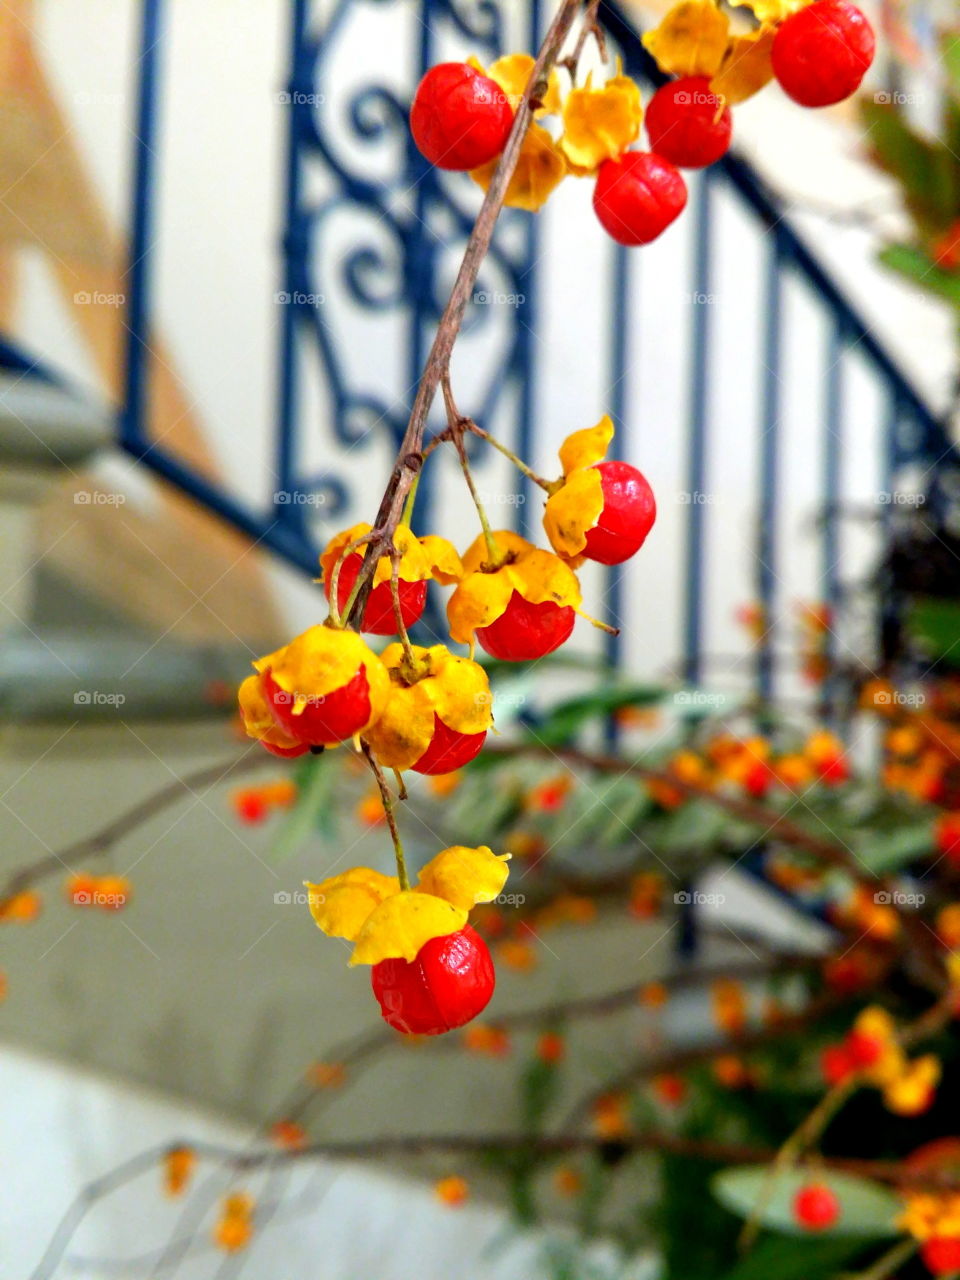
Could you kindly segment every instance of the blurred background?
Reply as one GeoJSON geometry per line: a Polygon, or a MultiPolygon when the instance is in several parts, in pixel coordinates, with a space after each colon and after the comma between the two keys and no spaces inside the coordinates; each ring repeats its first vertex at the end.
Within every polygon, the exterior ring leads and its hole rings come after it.
{"type": "MultiPolygon", "coordinates": [[[[390,850],[363,782],[345,765],[255,762],[234,721],[234,691],[252,659],[325,616],[316,558],[330,536],[375,511],[431,338],[481,198],[468,176],[431,171],[412,146],[405,113],[422,70],[440,60],[535,49],[551,14],[546,0],[248,0],[240,7],[217,0],[8,0],[0,11],[0,814],[7,902],[44,879],[31,928],[3,930],[3,1275],[229,1275],[209,1228],[233,1175],[215,1168],[188,1202],[163,1197],[159,1169],[170,1143],[243,1148],[264,1125],[287,1119],[315,1141],[527,1130],[549,1103],[562,1117],[635,1056],[682,1054],[711,1037],[710,989],[681,975],[788,959],[786,1007],[794,970],[837,946],[829,911],[771,875],[763,825],[717,828],[708,806],[682,810],[633,781],[548,754],[576,749],[658,769],[726,734],[801,740],[825,723],[875,789],[884,736],[862,694],[878,680],[906,715],[950,677],[957,625],[960,477],[954,445],[960,281],[959,38],[951,5],[905,0],[865,5],[880,37],[878,56],[860,98],[827,111],[801,111],[773,85],[737,109],[732,156],[691,180],[687,213],[643,251],[617,248],[595,224],[590,181],[567,181],[539,216],[507,210],[474,294],[452,366],[460,407],[549,476],[564,436],[611,413],[621,455],[643,470],[658,497],[658,524],[634,564],[582,572],[586,609],[622,628],[611,638],[579,622],[567,661],[495,676],[495,713],[504,741],[540,748],[445,794],[426,787],[412,797],[408,837],[421,861],[450,833],[521,850],[510,887],[557,927],[490,918],[504,960],[486,1042],[383,1051],[365,977],[320,938],[297,892],[344,857],[379,867],[390,850]],[[554,1031],[580,1003],[561,1082],[543,1083],[544,1052],[520,1072],[508,1036],[554,1031]],[[79,911],[74,876],[117,876],[123,911],[79,911]],[[666,1007],[608,994],[661,982],[678,986],[666,1007]],[[82,1189],[152,1151],[86,1201],[82,1189]],[[313,1063],[309,1103],[296,1091],[313,1063]]],[[[441,1276],[465,1264],[471,1277],[655,1274],[654,1236],[626,1239],[577,1195],[586,1252],[570,1253],[571,1200],[555,1177],[535,1215],[524,1210],[523,1169],[480,1167],[457,1214],[429,1183],[467,1175],[458,1153],[400,1151],[360,1163],[318,1159],[256,1173],[262,1227],[244,1260],[265,1276],[441,1276]]],[[[417,526],[467,545],[477,533],[454,460],[439,456],[418,500],[417,526]]],[[[496,453],[479,446],[475,474],[496,526],[537,532],[541,502],[496,453]]],[[[612,50],[647,89],[657,73],[639,41],[667,5],[601,4],[612,50]]],[[[901,835],[901,865],[921,851],[940,792],[877,818],[870,832],[901,835]]],[[[816,824],[822,801],[788,796],[771,810],[816,824]]],[[[644,1165],[626,1180],[648,1210],[658,1194],[644,1165]]],[[[594,1201],[608,1209],[629,1193],[598,1182],[594,1201]]],[[[748,1010],[766,998],[765,976],[743,990],[748,1010]]],[[[439,631],[439,593],[423,635],[439,631]]]]}

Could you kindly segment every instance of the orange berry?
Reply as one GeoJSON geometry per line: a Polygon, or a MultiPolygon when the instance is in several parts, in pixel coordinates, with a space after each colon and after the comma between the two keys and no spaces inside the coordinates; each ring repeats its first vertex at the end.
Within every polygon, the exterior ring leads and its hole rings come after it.
{"type": "Polygon", "coordinates": [[[654,1009],[663,1007],[668,1002],[669,994],[668,989],[663,983],[651,982],[641,987],[638,993],[638,1001],[644,1007],[654,1009]]]}
{"type": "Polygon", "coordinates": [[[539,960],[535,950],[529,943],[516,939],[506,939],[497,945],[496,954],[499,961],[509,968],[517,972],[530,972],[538,966],[539,960]]]}
{"type": "Polygon", "coordinates": [[[235,792],[232,799],[235,812],[240,821],[246,824],[256,824],[264,820],[269,812],[269,805],[262,795],[259,788],[245,788],[235,792]]]}
{"type": "Polygon", "coordinates": [[[68,901],[74,906],[92,906],[98,888],[99,878],[91,873],[76,873],[68,877],[65,886],[65,893],[68,901]]]}
{"type": "Polygon", "coordinates": [[[42,908],[42,900],[39,894],[33,890],[25,890],[13,895],[0,903],[0,922],[28,923],[36,919],[42,908]]]}
{"type": "Polygon", "coordinates": [[[252,1237],[253,1229],[249,1218],[237,1216],[223,1216],[215,1226],[213,1238],[216,1246],[226,1252],[237,1252],[246,1247],[252,1237]]]}
{"type": "Polygon", "coordinates": [[[681,1077],[675,1074],[670,1073],[656,1076],[651,1080],[651,1088],[660,1101],[670,1106],[679,1106],[685,1100],[688,1090],[686,1081],[681,1077]]]}
{"type": "Polygon", "coordinates": [[[741,1059],[733,1055],[722,1055],[714,1060],[712,1064],[712,1073],[719,1084],[730,1089],[739,1089],[752,1082],[752,1075],[748,1068],[741,1059]]]}
{"type": "Polygon", "coordinates": [[[525,801],[525,807],[532,812],[550,813],[557,812],[562,808],[573,785],[572,779],[566,773],[540,783],[528,792],[525,801]]]}
{"type": "Polygon", "coordinates": [[[301,1125],[289,1120],[280,1119],[271,1128],[271,1139],[279,1147],[289,1150],[299,1150],[307,1145],[307,1134],[301,1125]]]}
{"type": "Polygon", "coordinates": [[[536,1049],[537,1056],[542,1062],[553,1065],[558,1063],[564,1059],[566,1052],[566,1044],[564,1038],[557,1033],[545,1032],[538,1038],[536,1049]]]}
{"type": "Polygon", "coordinates": [[[463,1177],[457,1176],[448,1176],[436,1181],[434,1189],[437,1200],[448,1207],[454,1208],[459,1207],[465,1203],[469,1195],[469,1185],[463,1177]]]}
{"type": "Polygon", "coordinates": [[[610,1094],[600,1097],[594,1104],[592,1117],[594,1130],[602,1138],[612,1140],[626,1136],[630,1129],[630,1121],[628,1113],[628,1098],[622,1094],[610,1094]]]}
{"type": "Polygon", "coordinates": [[[463,1031],[463,1043],[468,1050],[476,1054],[497,1057],[502,1057],[509,1054],[511,1046],[508,1033],[502,1028],[487,1024],[474,1022],[463,1031]]]}
{"type": "Polygon", "coordinates": [[[132,886],[127,878],[119,875],[109,874],[102,876],[98,879],[94,900],[95,905],[107,910],[119,910],[126,906],[132,896],[132,886]]]}
{"type": "Polygon", "coordinates": [[[298,792],[295,783],[287,778],[269,784],[263,785],[260,789],[260,795],[269,806],[290,807],[296,802],[298,792]]]}
{"type": "Polygon", "coordinates": [[[561,1166],[554,1172],[553,1183],[556,1192],[560,1195],[566,1197],[573,1197],[579,1194],[582,1189],[582,1178],[579,1172],[570,1166],[561,1166]]]}
{"type": "Polygon", "coordinates": [[[164,1188],[167,1195],[173,1197],[180,1195],[185,1189],[192,1175],[196,1162],[196,1155],[189,1147],[173,1147],[165,1154],[163,1162],[164,1188]]]}
{"type": "Polygon", "coordinates": [[[355,816],[361,824],[370,827],[376,827],[386,823],[386,815],[381,797],[378,790],[373,790],[360,799],[355,810],[355,816]]]}
{"type": "Polygon", "coordinates": [[[307,1082],[316,1088],[340,1088],[346,1081],[346,1069],[342,1063],[317,1061],[309,1066],[306,1073],[307,1082]]]}

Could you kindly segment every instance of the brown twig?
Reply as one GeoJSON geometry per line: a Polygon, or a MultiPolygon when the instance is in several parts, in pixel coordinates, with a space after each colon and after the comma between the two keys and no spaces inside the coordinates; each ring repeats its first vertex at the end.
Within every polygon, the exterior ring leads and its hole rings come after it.
{"type": "Polygon", "coordinates": [[[231,762],[207,766],[173,781],[134,805],[98,831],[19,869],[10,876],[0,890],[0,905],[41,880],[74,869],[76,864],[87,858],[106,854],[121,840],[141,825],[180,800],[235,777],[270,765],[277,766],[278,760],[258,746],[251,745],[244,754],[231,762]]]}
{"type": "Polygon", "coordinates": [[[482,262],[486,255],[537,104],[546,91],[549,77],[583,0],[562,0],[537,56],[524,94],[518,106],[512,129],[470,235],[454,286],[446,305],[419,384],[409,420],[373,526],[377,536],[368,545],[357,581],[360,585],[346,620],[348,625],[361,616],[371,589],[373,570],[380,553],[392,544],[393,535],[402,515],[408,493],[421,468],[423,439],[428,414],[442,379],[447,373],[454,344],[482,262]]]}

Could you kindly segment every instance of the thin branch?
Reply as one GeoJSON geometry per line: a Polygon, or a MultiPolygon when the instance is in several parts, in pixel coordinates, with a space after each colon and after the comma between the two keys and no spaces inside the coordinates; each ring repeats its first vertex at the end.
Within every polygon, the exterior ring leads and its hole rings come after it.
{"type": "Polygon", "coordinates": [[[371,589],[374,567],[381,550],[390,543],[404,511],[407,496],[422,466],[423,437],[428,414],[443,376],[448,372],[451,354],[482,263],[486,255],[535,110],[547,90],[548,80],[583,0],[562,0],[537,56],[507,142],[484,199],[468,241],[454,287],[446,304],[419,384],[409,420],[374,524],[378,537],[369,543],[358,578],[360,586],[346,621],[348,625],[361,616],[371,589]]]}
{"type": "Polygon", "coordinates": [[[88,858],[105,854],[130,833],[155,816],[187,796],[192,796],[228,780],[270,765],[277,766],[279,761],[260,747],[252,746],[241,756],[230,762],[207,766],[173,781],[134,805],[98,831],[19,869],[10,876],[0,890],[0,905],[41,880],[74,869],[75,865],[88,858]]]}

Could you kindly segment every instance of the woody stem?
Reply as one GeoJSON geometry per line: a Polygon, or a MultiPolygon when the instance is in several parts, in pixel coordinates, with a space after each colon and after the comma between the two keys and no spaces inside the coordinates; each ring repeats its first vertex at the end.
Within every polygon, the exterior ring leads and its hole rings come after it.
{"type": "Polygon", "coordinates": [[[386,819],[394,847],[398,878],[401,890],[410,890],[410,885],[403,848],[395,816],[394,802],[382,770],[374,758],[367,744],[363,742],[362,749],[364,754],[377,782],[386,819]]]}

